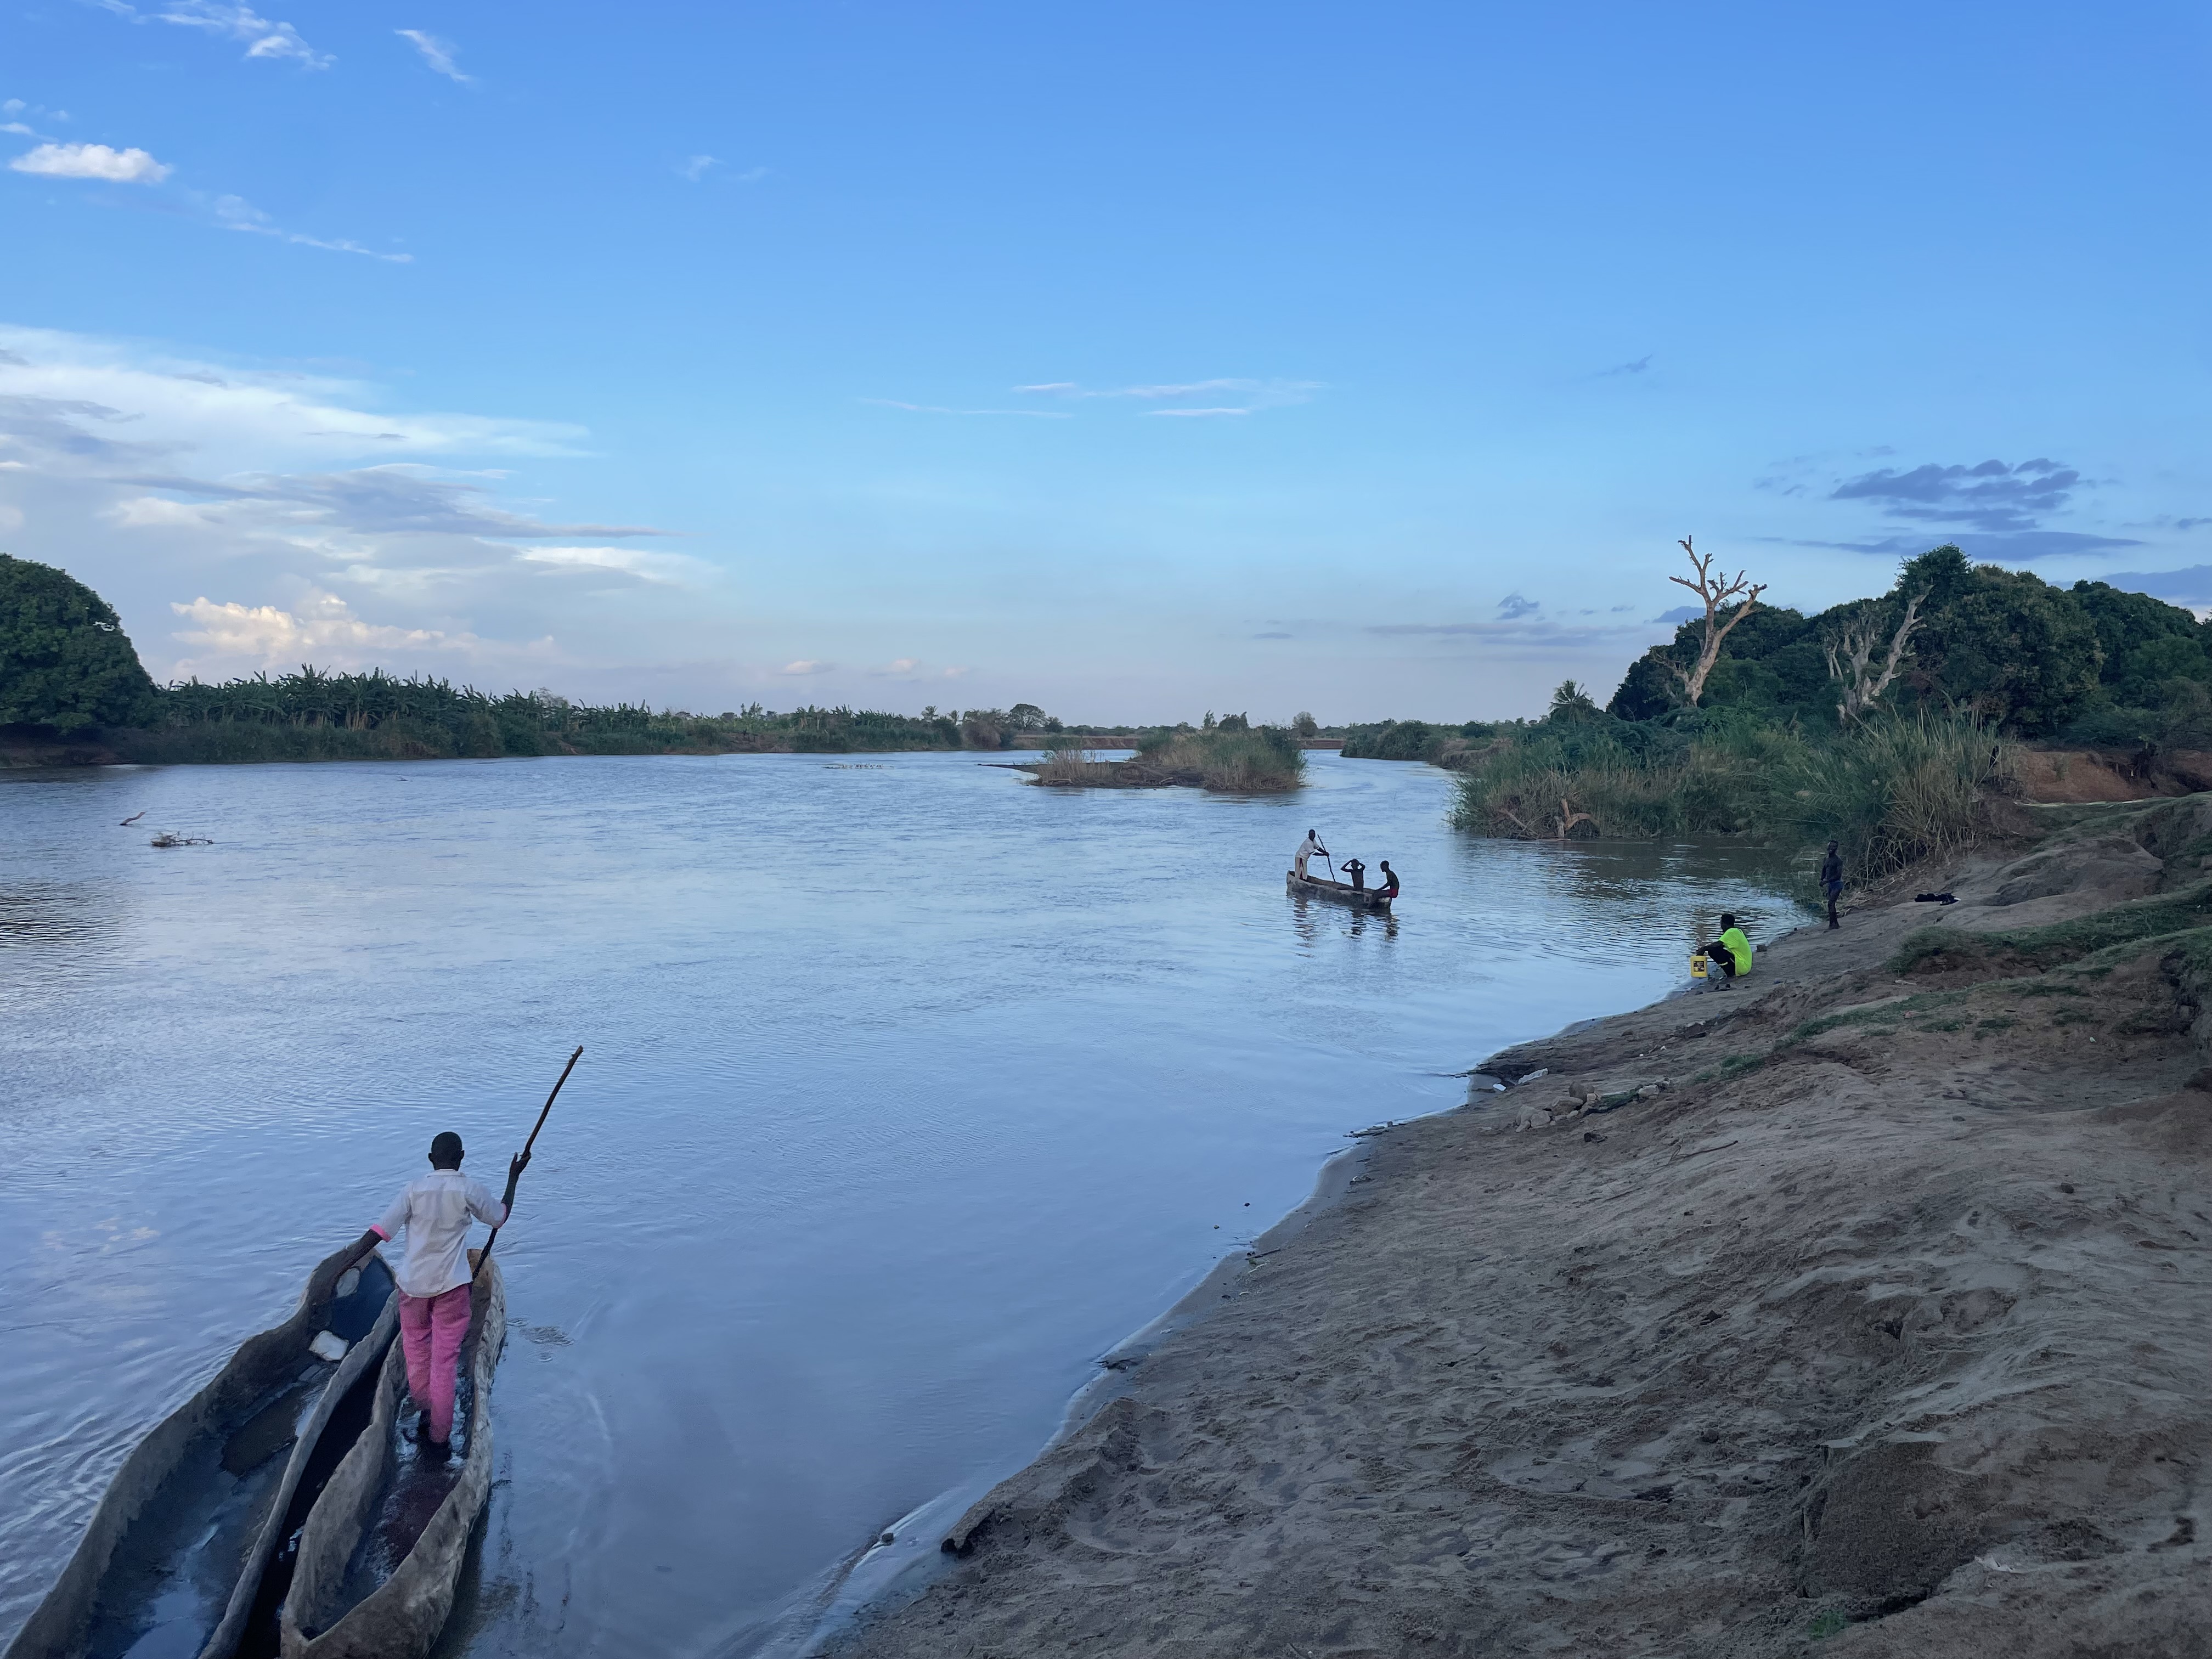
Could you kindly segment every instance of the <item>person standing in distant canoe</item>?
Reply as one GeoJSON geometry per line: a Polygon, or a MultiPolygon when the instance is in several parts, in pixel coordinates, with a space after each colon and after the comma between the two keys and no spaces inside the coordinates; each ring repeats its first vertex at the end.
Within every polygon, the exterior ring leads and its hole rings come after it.
{"type": "Polygon", "coordinates": [[[410,1394],[422,1411],[416,1436],[434,1458],[449,1454],[459,1356],[471,1320],[471,1273],[465,1248],[471,1218],[497,1229],[510,1215],[518,1179],[530,1160],[527,1152],[512,1159],[505,1194],[495,1200],[486,1184],[460,1173],[465,1151],[459,1135],[448,1130],[434,1138],[428,1154],[432,1170],[404,1187],[383,1217],[363,1235],[356,1261],[404,1230],[406,1238],[404,1258],[395,1276],[399,1293],[399,1318],[410,1394]]]}
{"type": "Polygon", "coordinates": [[[1309,879],[1308,866],[1310,857],[1317,855],[1328,857],[1328,850],[1319,841],[1315,830],[1310,828],[1304,841],[1294,854],[1294,870],[1300,879],[1309,879]]]}
{"type": "Polygon", "coordinates": [[[1827,844],[1825,855],[1820,868],[1819,878],[1821,890],[1826,898],[1828,928],[1832,930],[1839,928],[1838,905],[1843,884],[1843,867],[1837,841],[1832,839],[1827,844]]]}

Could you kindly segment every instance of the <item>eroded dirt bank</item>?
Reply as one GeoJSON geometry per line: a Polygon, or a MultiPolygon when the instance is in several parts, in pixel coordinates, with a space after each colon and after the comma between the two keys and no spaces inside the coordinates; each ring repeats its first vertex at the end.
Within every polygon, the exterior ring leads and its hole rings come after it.
{"type": "Polygon", "coordinates": [[[1126,1368],[1121,1392],[1088,1425],[977,1505],[953,1532],[961,1556],[918,1597],[848,1631],[834,1650],[851,1659],[1064,1654],[1199,1656],[1532,1654],[2193,1656],[2212,1651],[2212,1553],[2203,1460],[2212,1443],[2212,795],[2137,806],[2081,810],[2038,850],[1921,875],[1962,902],[1858,911],[1840,934],[1806,929],[1776,944],[1747,987],[1656,1006],[1496,1057],[1500,1074],[1547,1076],[1370,1139],[1365,1177],[1279,1251],[1252,1263],[1214,1313],[1126,1368]]]}

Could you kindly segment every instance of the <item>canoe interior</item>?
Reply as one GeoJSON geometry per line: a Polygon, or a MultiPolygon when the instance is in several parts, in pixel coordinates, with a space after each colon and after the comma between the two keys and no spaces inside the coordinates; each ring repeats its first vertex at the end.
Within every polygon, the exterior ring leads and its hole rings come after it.
{"type": "Polygon", "coordinates": [[[1388,911],[1391,906],[1391,901],[1376,890],[1355,888],[1348,884],[1310,876],[1302,878],[1293,870],[1286,872],[1286,884],[1291,891],[1380,911],[1388,911]]]}
{"type": "Polygon", "coordinates": [[[506,1335],[503,1279],[495,1260],[483,1264],[473,1288],[471,1328],[461,1353],[451,1459],[434,1463],[410,1437],[416,1419],[410,1406],[402,1347],[393,1344],[377,1383],[373,1417],[325,1486],[301,1529],[290,1593],[280,1613],[282,1651],[289,1659],[422,1659],[434,1644],[450,1613],[469,1540],[489,1489],[492,1461],[491,1382],[506,1335]]]}
{"type": "Polygon", "coordinates": [[[9,1659],[84,1655],[85,1659],[225,1659],[233,1651],[283,1521],[326,1432],[335,1397],[380,1363],[391,1335],[392,1273],[374,1255],[355,1273],[338,1273],[350,1246],[319,1264],[295,1313],[282,1325],[247,1340],[212,1381],[149,1434],[117,1474],[63,1576],[9,1649],[9,1659]],[[325,1329],[349,1344],[342,1361],[322,1361],[307,1346],[325,1329]]]}

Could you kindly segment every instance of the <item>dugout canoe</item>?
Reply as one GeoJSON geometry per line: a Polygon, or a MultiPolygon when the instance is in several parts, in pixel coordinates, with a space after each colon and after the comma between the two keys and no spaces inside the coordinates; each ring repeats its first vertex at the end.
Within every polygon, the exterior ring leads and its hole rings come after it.
{"type": "Polygon", "coordinates": [[[115,1475],[63,1574],[7,1649],[6,1659],[112,1659],[137,1651],[230,1659],[245,1632],[271,1558],[294,1523],[290,1516],[331,1462],[316,1455],[341,1402],[392,1347],[398,1310],[392,1272],[378,1254],[344,1273],[350,1245],[316,1266],[293,1314],[283,1324],[248,1339],[214,1378],[144,1437],[115,1475]],[[340,1359],[324,1359],[310,1346],[328,1332],[347,1345],[340,1359]]]}
{"type": "Polygon", "coordinates": [[[1376,890],[1356,889],[1348,884],[1310,877],[1300,877],[1294,869],[1286,872],[1286,885],[1290,891],[1351,905],[1372,911],[1389,912],[1392,901],[1376,890]]]}
{"type": "Polygon", "coordinates": [[[492,1475],[491,1386],[506,1331],[503,1280],[495,1257],[477,1267],[470,1329],[461,1354],[452,1460],[432,1464],[407,1435],[401,1418],[409,1401],[403,1351],[393,1344],[378,1382],[372,1420],[322,1490],[302,1528],[290,1589],[279,1618],[283,1659],[423,1659],[450,1615],[471,1534],[489,1492],[492,1475]]]}

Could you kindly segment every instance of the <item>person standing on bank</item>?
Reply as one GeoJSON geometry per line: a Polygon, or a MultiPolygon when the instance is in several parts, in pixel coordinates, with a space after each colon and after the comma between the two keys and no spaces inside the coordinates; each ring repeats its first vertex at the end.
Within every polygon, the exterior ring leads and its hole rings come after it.
{"type": "Polygon", "coordinates": [[[1820,868],[1819,878],[1821,890],[1826,897],[1828,928],[1832,930],[1838,928],[1838,903],[1842,888],[1843,867],[1837,841],[1832,839],[1827,844],[1825,855],[1820,868]]]}
{"type": "Polygon", "coordinates": [[[448,1130],[435,1136],[428,1152],[431,1170],[404,1187],[383,1217],[363,1235],[355,1261],[403,1231],[406,1236],[404,1258],[395,1276],[399,1293],[399,1319],[410,1393],[422,1412],[416,1435],[434,1457],[449,1453],[459,1352],[470,1326],[471,1274],[465,1249],[471,1218],[497,1229],[510,1215],[518,1180],[530,1159],[526,1152],[511,1161],[505,1195],[495,1200],[485,1183],[461,1174],[464,1145],[457,1133],[448,1130]]]}

